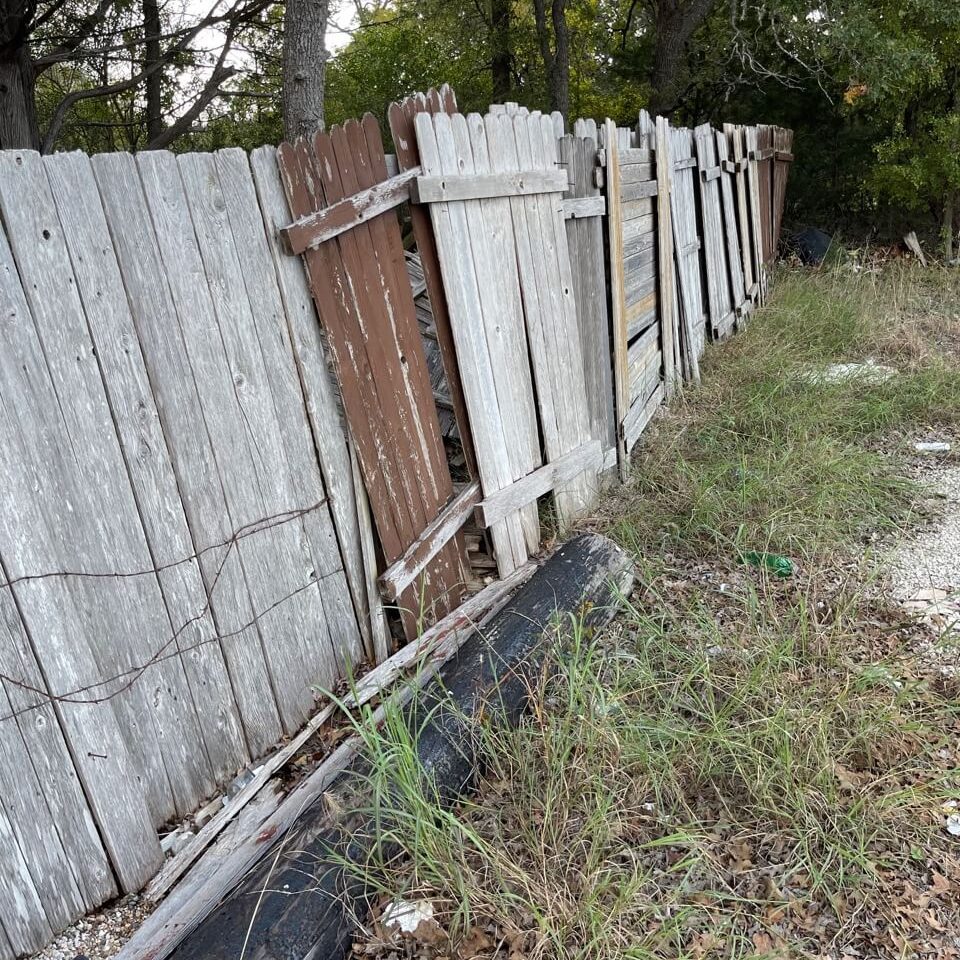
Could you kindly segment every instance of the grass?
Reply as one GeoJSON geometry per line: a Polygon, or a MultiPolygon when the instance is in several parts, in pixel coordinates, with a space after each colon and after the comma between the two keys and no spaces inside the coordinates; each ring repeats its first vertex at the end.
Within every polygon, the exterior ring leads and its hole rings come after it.
{"type": "Polygon", "coordinates": [[[631,483],[607,505],[600,525],[636,554],[640,585],[618,621],[596,635],[571,622],[551,636],[548,660],[531,690],[532,714],[516,730],[499,723],[492,709],[477,730],[487,767],[476,796],[449,810],[416,760],[416,737],[395,714],[379,732],[363,725],[378,846],[361,871],[381,897],[429,898],[441,925],[399,942],[375,922],[358,949],[373,956],[547,958],[653,958],[950,955],[959,916],[960,865],[943,826],[944,804],[960,797],[955,741],[960,725],[960,685],[917,662],[911,651],[918,628],[883,600],[862,557],[877,537],[907,526],[919,489],[903,477],[904,438],[931,429],[951,434],[960,418],[960,380],[955,362],[957,282],[951,275],[895,267],[879,272],[783,273],[773,300],[741,334],[706,357],[703,386],[680,398],[637,454],[631,483]],[[826,363],[870,359],[897,367],[897,377],[878,383],[811,380],[810,371],[826,363]],[[795,575],[782,582],[740,562],[747,550],[782,552],[800,561],[795,575]]]}
{"type": "Polygon", "coordinates": [[[866,524],[874,531],[903,523],[914,494],[895,461],[884,455],[875,442],[893,433],[935,421],[952,428],[960,415],[960,385],[953,360],[930,348],[939,336],[960,329],[956,306],[960,283],[942,274],[940,287],[916,270],[901,268],[878,276],[853,277],[848,273],[809,274],[785,272],[776,280],[774,301],[757,315],[746,331],[706,357],[703,386],[680,401],[667,428],[652,443],[631,484],[613,504],[611,530],[641,555],[668,545],[689,554],[754,549],[810,557],[836,546],[849,546],[866,524]],[[899,366],[899,375],[884,382],[814,380],[810,374],[830,362],[876,359],[899,366]],[[925,305],[920,320],[912,304],[925,305]]]}

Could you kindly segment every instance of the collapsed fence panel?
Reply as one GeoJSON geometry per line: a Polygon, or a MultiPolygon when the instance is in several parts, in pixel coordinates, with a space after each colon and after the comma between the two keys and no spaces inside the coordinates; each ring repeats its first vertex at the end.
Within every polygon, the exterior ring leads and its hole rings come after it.
{"type": "MultiPolygon", "coordinates": [[[[499,515],[490,528],[501,576],[522,564],[539,543],[539,526],[535,498],[515,503],[513,486],[536,472],[546,458],[548,465],[584,448],[591,436],[572,275],[560,196],[568,187],[568,177],[559,170],[554,119],[506,106],[485,116],[418,112],[414,122],[423,171],[416,195],[429,205],[485,501],[477,508],[480,519],[496,514],[493,503],[514,503],[510,511],[499,515]]],[[[566,523],[580,515],[595,497],[598,463],[588,462],[573,475],[555,476],[554,496],[560,521],[566,523]]]]}
{"type": "MultiPolygon", "coordinates": [[[[507,487],[541,465],[532,380],[526,355],[519,277],[507,227],[510,214],[507,198],[431,203],[430,212],[483,490],[486,496],[507,487]],[[499,416],[500,410],[509,411],[509,416],[499,416]]],[[[464,116],[420,112],[414,121],[423,174],[436,177],[472,175],[477,172],[464,116]]],[[[530,504],[490,528],[499,571],[503,576],[522,564],[539,545],[539,525],[535,504],[530,504]]]]}
{"type": "MultiPolygon", "coordinates": [[[[426,294],[429,299],[432,330],[441,360],[449,400],[470,477],[474,479],[478,476],[477,466],[443,283],[428,209],[420,205],[410,205],[410,218],[426,294]]],[[[399,169],[403,171],[420,170],[420,160],[414,126],[415,114],[422,112],[456,113],[456,99],[453,91],[447,84],[437,90],[432,88],[425,94],[416,94],[399,103],[392,103],[387,112],[399,169]]]]}
{"type": "MultiPolygon", "coordinates": [[[[389,564],[401,559],[453,497],[453,485],[446,459],[395,212],[387,211],[304,251],[305,265],[336,368],[344,405],[385,558],[389,564]]],[[[369,114],[362,123],[352,121],[306,141],[281,144],[278,155],[292,215],[303,218],[348,201],[350,197],[388,179],[378,123],[369,114]]],[[[416,635],[422,612],[430,623],[459,604],[468,567],[463,538],[457,533],[428,561],[421,576],[396,597],[408,639],[416,635]]]]}

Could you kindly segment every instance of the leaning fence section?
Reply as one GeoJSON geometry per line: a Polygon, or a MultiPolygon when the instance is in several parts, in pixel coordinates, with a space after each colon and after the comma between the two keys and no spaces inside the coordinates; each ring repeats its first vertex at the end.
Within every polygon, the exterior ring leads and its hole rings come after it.
{"type": "Polygon", "coordinates": [[[457,607],[487,578],[514,576],[541,548],[545,534],[589,515],[604,484],[628,474],[631,454],[660,406],[698,377],[705,344],[734,334],[766,295],[784,208],[793,134],[774,127],[679,128],[642,112],[631,126],[546,115],[507,103],[465,117],[448,87],[394,103],[389,111],[392,157],[372,116],[290,143],[246,153],[109,155],[0,153],[0,289],[4,343],[0,364],[0,960],[33,951],[79,915],[118,894],[140,888],[164,860],[157,829],[184,816],[312,717],[318,690],[332,688],[362,659],[373,664],[457,607]]]}

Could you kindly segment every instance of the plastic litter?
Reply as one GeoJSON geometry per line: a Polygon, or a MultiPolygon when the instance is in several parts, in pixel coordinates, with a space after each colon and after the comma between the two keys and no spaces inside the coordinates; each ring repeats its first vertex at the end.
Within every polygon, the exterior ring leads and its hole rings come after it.
{"type": "Polygon", "coordinates": [[[794,572],[793,562],[789,558],[776,554],[754,551],[749,551],[743,554],[744,561],[751,565],[764,569],[778,577],[785,578],[791,576],[794,572]]]}

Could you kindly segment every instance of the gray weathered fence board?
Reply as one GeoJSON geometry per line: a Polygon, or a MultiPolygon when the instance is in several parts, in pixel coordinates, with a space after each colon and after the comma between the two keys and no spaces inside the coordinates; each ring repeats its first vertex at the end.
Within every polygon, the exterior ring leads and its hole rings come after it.
{"type": "MultiPolygon", "coordinates": [[[[238,442],[223,472],[243,488],[235,518],[241,526],[290,511],[302,510],[323,499],[322,489],[306,503],[300,501],[292,483],[280,424],[270,386],[266,360],[258,338],[228,214],[228,203],[212,155],[186,154],[176,158],[207,284],[211,292],[215,326],[220,335],[234,392],[234,433],[238,442]]],[[[248,584],[264,638],[264,646],[279,710],[287,733],[294,732],[309,715],[315,698],[309,684],[319,668],[321,677],[333,677],[332,653],[319,590],[315,584],[317,573],[301,524],[294,520],[247,539],[244,544],[256,542],[259,549],[246,555],[248,584]]]]}
{"type": "Polygon", "coordinates": [[[189,780],[176,781],[178,810],[188,813],[200,798],[249,761],[225,664],[219,647],[206,642],[216,634],[205,611],[207,598],[195,563],[177,563],[194,552],[165,440],[89,159],[81,153],[51,155],[44,162],[74,266],[75,275],[101,370],[154,566],[168,568],[157,574],[170,622],[170,635],[182,630],[170,652],[193,647],[192,655],[178,658],[186,673],[190,694],[181,707],[194,713],[200,742],[183,740],[178,746],[182,753],[172,766],[192,775],[189,780]],[[194,767],[202,759],[205,767],[194,767]]]}
{"type": "Polygon", "coordinates": [[[698,166],[698,183],[701,201],[701,220],[703,231],[703,248],[710,321],[713,336],[719,338],[726,337],[733,328],[733,306],[730,293],[729,268],[727,261],[725,235],[722,211],[719,177],[710,178],[705,174],[717,169],[716,138],[713,130],[708,123],[697,127],[694,132],[698,166]]]}
{"type": "MultiPolygon", "coordinates": [[[[18,397],[16,405],[1,404],[0,482],[0,549],[6,577],[63,569],[62,543],[76,534],[62,508],[68,502],[77,513],[85,507],[82,490],[78,488],[69,435],[61,418],[50,375],[6,237],[0,245],[0,280],[5,307],[5,348],[0,353],[1,395],[18,397]]],[[[92,706],[58,700],[53,709],[69,743],[86,796],[123,887],[133,890],[145,881],[160,862],[160,852],[145,799],[112,704],[92,706]]],[[[104,675],[95,658],[82,612],[87,602],[79,580],[55,577],[16,584],[12,592],[43,667],[51,695],[58,696],[86,688],[96,691],[104,675]]],[[[60,826],[70,845],[90,857],[89,889],[101,894],[113,886],[94,837],[81,830],[75,835],[67,832],[79,825],[74,818],[66,818],[60,826]]],[[[56,750],[49,753],[55,796],[69,795],[69,773],[58,769],[56,750]]],[[[0,196],[5,195],[9,181],[0,169],[0,196]]],[[[15,161],[8,153],[0,156],[0,167],[15,161]]],[[[29,719],[40,725],[47,714],[39,713],[29,719]]]]}
{"type": "MultiPolygon", "coordinates": [[[[616,424],[614,415],[610,333],[606,291],[602,217],[568,220],[566,226],[576,303],[592,437],[601,441],[604,452],[616,447],[616,424]]],[[[559,141],[560,158],[566,165],[571,185],[567,197],[604,200],[595,180],[597,143],[594,137],[567,135],[559,141]]]]}
{"type": "Polygon", "coordinates": [[[721,169],[720,184],[723,218],[723,227],[727,253],[727,262],[733,306],[738,315],[742,312],[745,301],[745,290],[735,198],[735,182],[736,174],[729,159],[729,145],[725,132],[714,131],[718,163],[721,169]]]}
{"type": "Polygon", "coordinates": [[[738,249],[741,261],[745,296],[744,313],[753,307],[754,271],[753,267],[751,231],[743,132],[741,127],[731,124],[724,124],[723,133],[728,143],[728,154],[732,156],[735,169],[733,179],[735,190],[738,236],[738,249]]]}
{"type": "Polygon", "coordinates": [[[174,157],[158,153],[141,155],[103,154],[92,160],[118,255],[134,321],[162,420],[181,495],[220,642],[228,666],[250,755],[264,753],[283,732],[265,663],[261,637],[247,585],[244,559],[257,548],[256,535],[224,547],[243,521],[230,513],[236,500],[247,495],[220,466],[243,457],[244,441],[235,418],[236,398],[219,339],[212,336],[216,326],[174,157]]]}
{"type": "MultiPolygon", "coordinates": [[[[237,148],[217,152],[216,168],[222,186],[239,265],[250,306],[251,326],[257,335],[278,426],[278,439],[286,470],[286,485],[293,503],[306,507],[327,498],[314,446],[284,310],[246,153],[237,148]]],[[[322,620],[305,644],[308,675],[314,685],[332,686],[348,667],[363,659],[363,650],[352,601],[328,505],[306,512],[301,521],[308,559],[316,573],[322,620]],[[324,648],[323,633],[329,633],[329,649],[324,648]]]]}
{"type": "MultiPolygon", "coordinates": [[[[7,232],[44,354],[67,437],[79,498],[52,568],[104,572],[151,569],[152,564],[108,402],[64,236],[40,156],[25,152],[17,163],[6,153],[1,199],[7,232]]],[[[173,658],[148,666],[144,680],[117,693],[114,701],[124,734],[137,763],[155,824],[187,811],[179,803],[205,773],[197,766],[205,763],[195,715],[181,707],[189,697],[182,665],[173,658]]],[[[126,578],[81,578],[76,583],[83,594],[91,646],[104,675],[136,670],[149,663],[171,635],[170,622],[155,575],[126,578]]]]}
{"type": "MultiPolygon", "coordinates": [[[[692,132],[686,129],[670,128],[671,161],[674,165],[671,204],[675,258],[680,294],[681,333],[688,345],[686,352],[692,365],[702,355],[705,343],[703,305],[696,206],[694,191],[694,170],[687,166],[677,166],[692,157],[692,132]]],[[[692,379],[699,379],[698,373],[694,373],[692,379]]]]}
{"type": "MultiPolygon", "coordinates": [[[[42,928],[60,929],[116,892],[105,854],[59,723],[47,698],[7,682],[0,689],[0,715],[10,719],[0,720],[0,793],[18,847],[26,862],[43,908],[42,928]]],[[[0,672],[42,691],[47,689],[10,590],[0,586],[0,672]]]]}
{"type": "MultiPolygon", "coordinates": [[[[539,286],[541,299],[539,322],[525,311],[546,459],[551,462],[587,442],[590,432],[580,340],[565,228],[558,198],[539,196],[528,202],[525,209],[534,259],[531,265],[533,276],[528,278],[528,288],[533,282],[539,286]],[[554,419],[547,419],[546,410],[552,410],[554,419]]],[[[515,118],[513,126],[517,154],[521,168],[528,161],[537,169],[555,169],[558,158],[555,138],[548,117],[515,118]]],[[[587,471],[558,485],[554,492],[558,515],[563,524],[574,521],[592,504],[597,489],[595,472],[587,471]]]]}
{"type": "MultiPolygon", "coordinates": [[[[517,326],[522,331],[519,285],[515,273],[490,256],[488,238],[503,245],[509,212],[509,199],[431,205],[430,210],[461,369],[465,398],[471,418],[481,482],[485,495],[501,490],[539,465],[532,386],[525,358],[527,344],[523,343],[520,357],[503,338],[515,338],[517,326]],[[513,412],[515,419],[494,416],[501,404],[513,412]],[[466,250],[474,250],[472,258],[465,255],[466,250]]],[[[455,139],[454,123],[447,114],[417,114],[415,126],[424,172],[451,175],[475,170],[465,119],[458,119],[455,139]]],[[[490,528],[500,572],[502,576],[524,563],[540,535],[534,504],[490,528]]]]}

